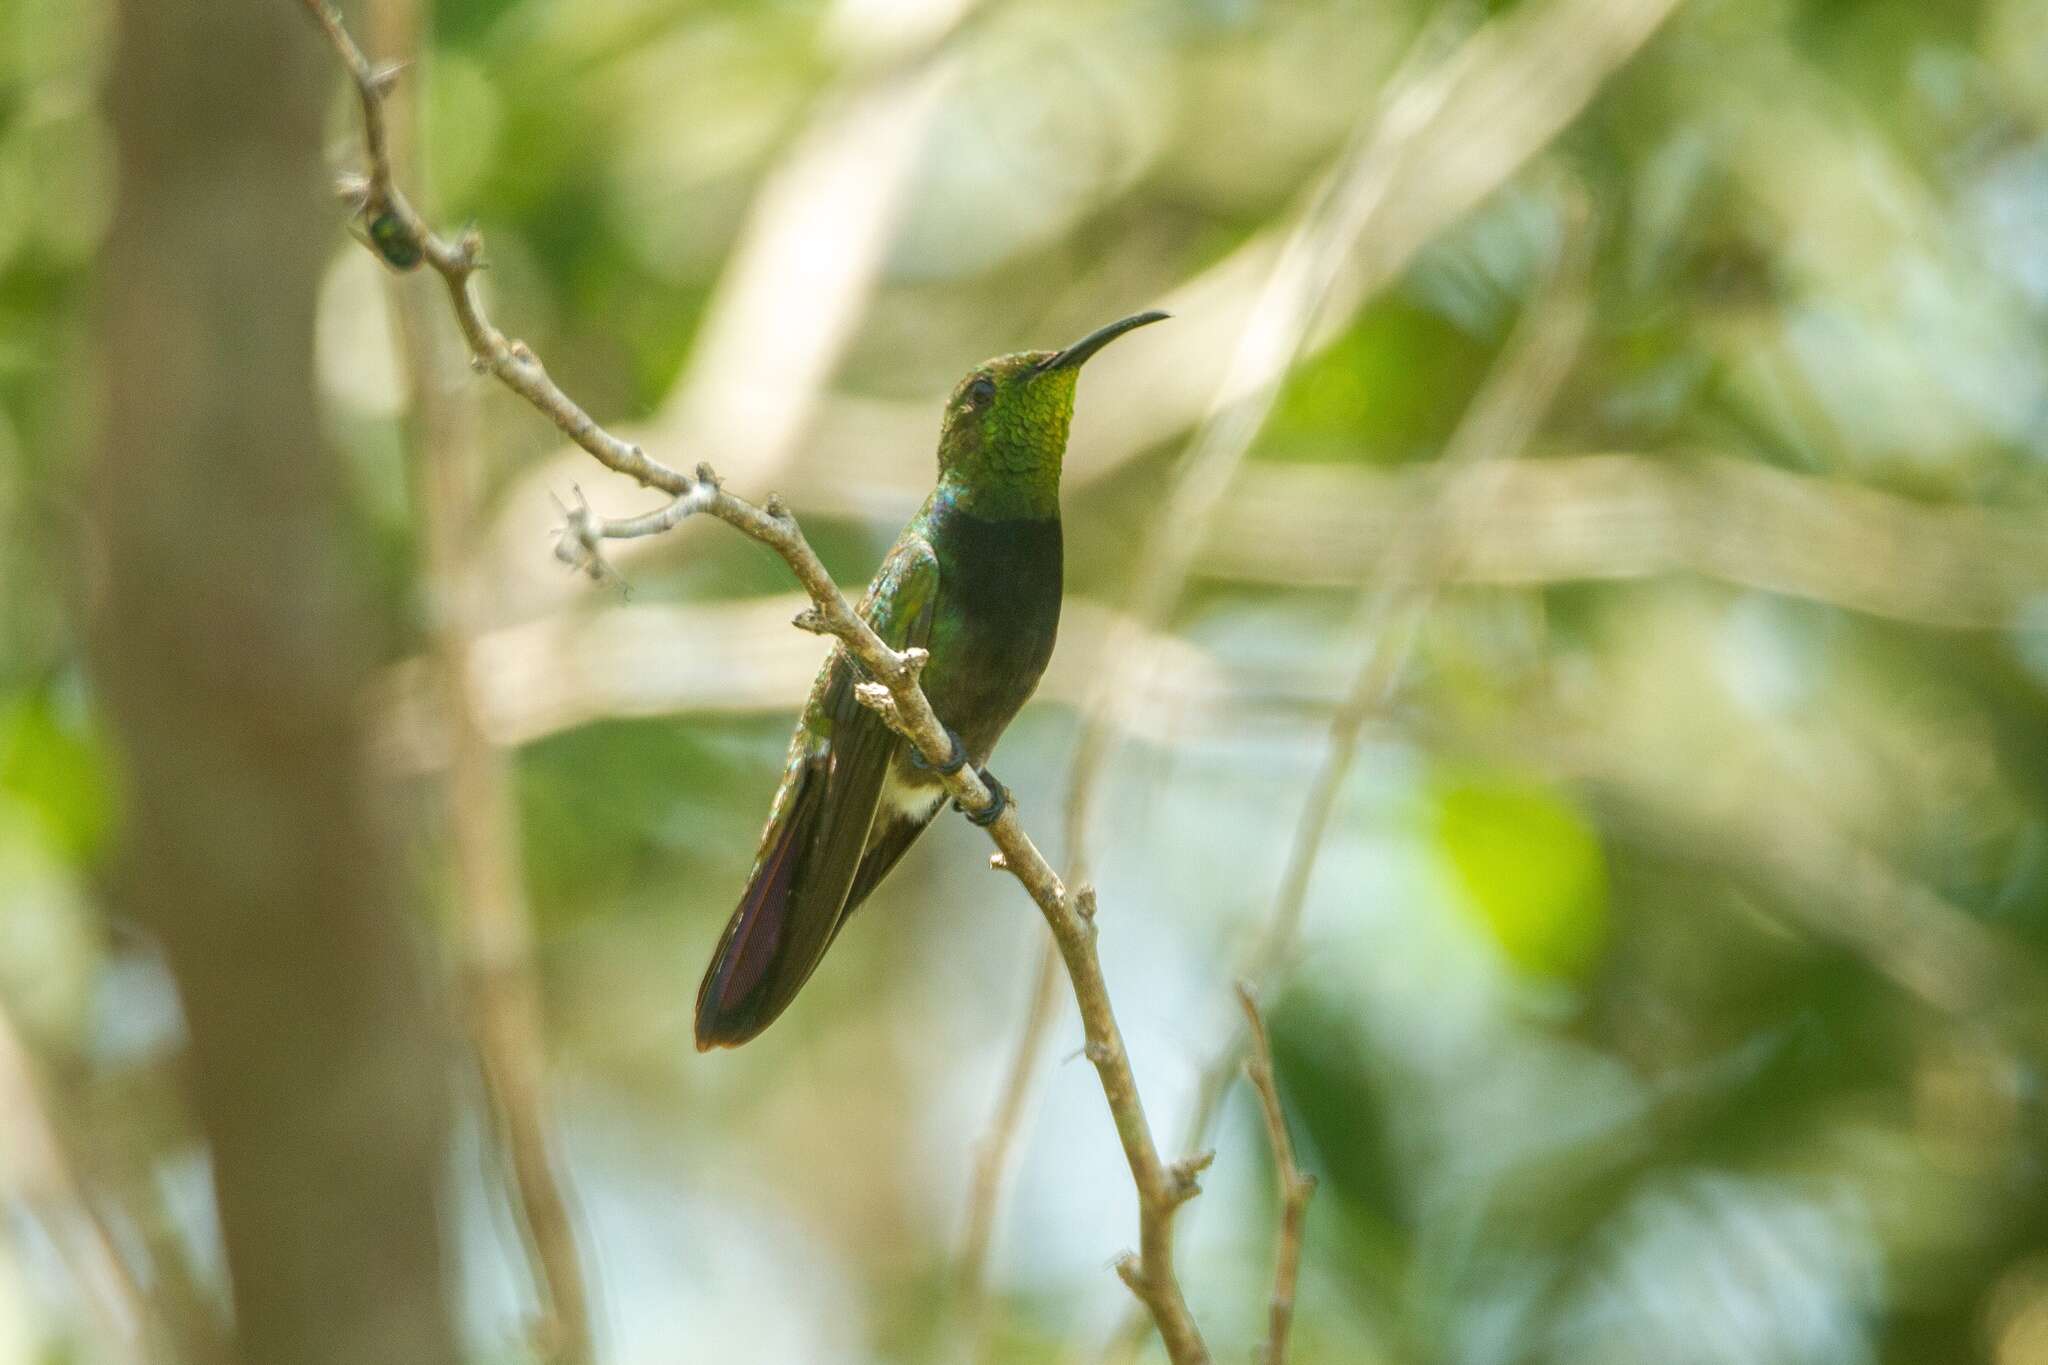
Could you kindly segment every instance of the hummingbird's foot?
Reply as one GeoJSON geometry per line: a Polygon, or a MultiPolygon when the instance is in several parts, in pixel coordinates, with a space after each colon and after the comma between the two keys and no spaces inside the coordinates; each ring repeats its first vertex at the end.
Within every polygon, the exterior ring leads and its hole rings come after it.
{"type": "Polygon", "coordinates": [[[985,768],[977,769],[977,774],[991,792],[991,799],[988,805],[980,810],[969,811],[956,800],[954,804],[956,810],[961,810],[969,821],[981,827],[991,826],[1010,805],[1010,796],[1006,788],[985,768]]]}
{"type": "Polygon", "coordinates": [[[929,763],[915,744],[910,745],[908,760],[911,767],[919,771],[932,771],[946,777],[958,773],[968,762],[967,754],[958,734],[949,728],[945,730],[951,746],[949,759],[937,765],[929,763]]]}

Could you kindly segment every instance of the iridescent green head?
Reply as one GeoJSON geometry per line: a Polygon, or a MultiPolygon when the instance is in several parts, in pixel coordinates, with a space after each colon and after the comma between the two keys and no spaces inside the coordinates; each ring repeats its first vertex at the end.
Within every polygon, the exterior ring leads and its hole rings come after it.
{"type": "Polygon", "coordinates": [[[1153,310],[1128,317],[1097,330],[1061,351],[1022,352],[987,361],[961,380],[947,402],[939,449],[940,486],[963,511],[995,519],[1057,517],[1061,467],[1069,432],[1079,368],[1117,336],[1169,316],[1153,310]]]}

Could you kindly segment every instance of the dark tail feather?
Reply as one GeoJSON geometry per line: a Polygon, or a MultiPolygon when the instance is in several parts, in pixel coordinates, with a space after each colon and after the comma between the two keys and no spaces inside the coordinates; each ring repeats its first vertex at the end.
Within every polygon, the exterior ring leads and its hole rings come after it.
{"type": "Polygon", "coordinates": [[[750,882],[722,938],[699,992],[696,1017],[698,1049],[739,1045],[761,1032],[785,1009],[818,965],[835,936],[876,815],[877,803],[896,739],[878,717],[854,700],[852,669],[835,661],[820,708],[831,721],[829,742],[820,747],[801,727],[796,742],[809,753],[796,773],[796,786],[780,796],[750,882]]]}
{"type": "Polygon", "coordinates": [[[789,919],[790,891],[805,820],[788,821],[725,929],[698,996],[695,1028],[698,1050],[738,1046],[766,1028],[794,996],[814,963],[804,963],[791,980],[789,919]]]}
{"type": "Polygon", "coordinates": [[[752,879],[725,930],[698,994],[695,1035],[699,1049],[739,1046],[762,1031],[782,1013],[819,964],[834,937],[874,811],[880,772],[859,768],[861,781],[849,784],[847,766],[821,760],[805,768],[778,827],[771,832],[752,879]]]}

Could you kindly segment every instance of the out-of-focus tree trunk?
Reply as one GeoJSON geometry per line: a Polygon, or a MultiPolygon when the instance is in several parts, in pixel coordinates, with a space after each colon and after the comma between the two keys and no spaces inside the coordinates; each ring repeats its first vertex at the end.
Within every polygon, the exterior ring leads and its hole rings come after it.
{"type": "Polygon", "coordinates": [[[178,984],[189,1029],[194,1106],[208,1143],[233,1295],[238,1356],[249,1365],[345,1362],[454,1363],[440,1209],[449,1105],[447,1031],[405,924],[396,865],[366,773],[357,697],[372,660],[340,526],[342,476],[315,422],[311,350],[316,281],[336,216],[322,177],[321,116],[333,87],[329,55],[297,6],[277,0],[123,0],[120,54],[108,91],[121,153],[120,205],[104,276],[105,362],[109,380],[103,454],[95,482],[102,567],[94,618],[99,679],[122,755],[126,822],[123,903],[160,940],[178,984]]]}

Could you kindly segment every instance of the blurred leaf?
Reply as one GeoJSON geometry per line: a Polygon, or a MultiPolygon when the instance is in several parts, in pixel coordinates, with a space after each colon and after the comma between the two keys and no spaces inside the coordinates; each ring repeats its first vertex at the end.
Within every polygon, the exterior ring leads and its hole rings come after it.
{"type": "Polygon", "coordinates": [[[1470,391],[1484,375],[1493,350],[1488,341],[1468,335],[1440,313],[1402,295],[1390,295],[1371,306],[1344,337],[1289,375],[1261,442],[1265,449],[1291,459],[1370,459],[1387,463],[1430,456],[1456,423],[1470,391]]]}
{"type": "Polygon", "coordinates": [[[104,758],[99,738],[79,708],[60,704],[49,689],[37,689],[0,704],[0,790],[14,797],[37,818],[53,845],[74,864],[88,862],[103,844],[110,815],[104,758]]]}
{"type": "Polygon", "coordinates": [[[1456,875],[1472,909],[1508,958],[1519,969],[1532,975],[1576,979],[1587,971],[1604,945],[1607,929],[1607,879],[1603,852],[1594,829],[1574,807],[1550,789],[1510,779],[1474,777],[1440,782],[1433,793],[1435,833],[1440,853],[1456,875]]]}

